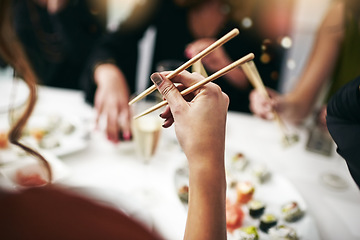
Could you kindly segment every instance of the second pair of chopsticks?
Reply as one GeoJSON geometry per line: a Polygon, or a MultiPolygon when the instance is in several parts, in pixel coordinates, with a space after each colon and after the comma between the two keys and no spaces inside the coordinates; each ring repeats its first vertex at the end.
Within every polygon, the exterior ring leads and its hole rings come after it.
{"type": "MultiPolygon", "coordinates": [[[[254,62],[253,61],[249,61],[242,65],[241,66],[245,74],[248,78],[250,82],[254,87],[256,89],[260,92],[260,94],[267,99],[271,99],[262,80],[254,62]]],[[[284,123],[277,112],[273,109],[274,118],[275,120],[278,124],[282,132],[283,136],[284,144],[288,146],[292,144],[297,139],[287,134],[288,130],[284,123]]]]}
{"type": "MultiPolygon", "coordinates": [[[[231,70],[255,58],[253,53],[249,53],[249,54],[232,63],[216,72],[210,76],[182,91],[181,94],[183,96],[188,94],[192,92],[206,84],[222,76],[231,70]]],[[[134,117],[134,119],[140,118],[141,117],[158,109],[166,105],[167,105],[168,102],[166,100],[159,103],[140,114],[134,117]]]]}
{"type": "MultiPolygon", "coordinates": [[[[239,30],[235,28],[231,31],[199,53],[172,72],[166,76],[169,80],[173,78],[181,72],[189,67],[198,61],[199,61],[204,57],[209,54],[216,49],[221,46],[225,43],[239,34],[239,30]]],[[[134,98],[129,102],[129,106],[136,102],[142,99],[151,93],[156,90],[156,87],[157,86],[153,85],[147,89],[134,98]]]]}

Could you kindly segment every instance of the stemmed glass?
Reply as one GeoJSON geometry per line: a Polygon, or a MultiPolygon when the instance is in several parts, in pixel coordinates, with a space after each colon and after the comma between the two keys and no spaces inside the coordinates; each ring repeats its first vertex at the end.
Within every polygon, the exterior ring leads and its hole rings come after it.
{"type": "MultiPolygon", "coordinates": [[[[162,108],[153,112],[141,117],[137,119],[132,119],[132,131],[134,136],[135,148],[139,158],[145,163],[149,163],[151,159],[156,153],[157,148],[160,140],[161,134],[162,124],[162,120],[159,116],[163,110],[162,108]]],[[[132,105],[132,109],[133,117],[141,113],[147,109],[153,106],[162,101],[162,97],[158,91],[155,91],[141,100],[137,102],[132,105]]]]}
{"type": "MultiPolygon", "coordinates": [[[[156,155],[161,138],[162,127],[163,121],[159,116],[163,109],[158,110],[136,119],[132,119],[132,129],[134,144],[134,148],[138,159],[141,163],[138,168],[142,170],[140,175],[141,179],[141,188],[136,193],[140,198],[140,200],[143,204],[144,208],[150,207],[152,203],[156,202],[157,196],[154,181],[154,176],[152,170],[152,161],[156,155]]],[[[155,104],[163,100],[159,92],[156,91],[141,100],[131,105],[132,112],[133,116],[136,116],[155,104]]]]}
{"type": "MultiPolygon", "coordinates": [[[[321,121],[324,117],[321,117],[321,110],[320,113],[315,114],[315,122],[309,131],[309,138],[306,146],[307,150],[327,156],[333,154],[334,143],[332,139],[330,134],[327,129],[326,124],[321,121]]],[[[332,189],[338,190],[342,190],[348,188],[348,183],[344,178],[334,171],[325,171],[320,174],[320,179],[321,183],[328,187],[332,189]]],[[[335,160],[337,165],[340,165],[342,160],[339,156],[335,160]]]]}

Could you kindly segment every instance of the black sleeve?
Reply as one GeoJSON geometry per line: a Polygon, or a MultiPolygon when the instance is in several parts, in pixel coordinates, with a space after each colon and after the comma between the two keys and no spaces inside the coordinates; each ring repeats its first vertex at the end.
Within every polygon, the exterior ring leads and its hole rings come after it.
{"type": "Polygon", "coordinates": [[[93,14],[91,14],[91,10],[88,1],[76,1],[72,3],[69,3],[67,7],[55,14],[50,15],[50,19],[54,28],[56,33],[61,37],[62,49],[68,54],[72,56],[71,60],[75,62],[83,59],[80,57],[88,55],[89,48],[86,46],[92,46],[95,42],[97,38],[99,38],[105,27],[100,18],[93,14]],[[76,59],[77,56],[80,59],[76,59]]]}
{"type": "Polygon", "coordinates": [[[136,73],[138,58],[138,45],[148,28],[156,23],[158,14],[164,6],[160,4],[156,11],[151,14],[148,19],[135,27],[131,28],[124,28],[120,27],[117,31],[104,34],[97,44],[90,56],[87,66],[82,78],[81,83],[86,95],[86,102],[93,103],[94,94],[97,86],[95,84],[93,76],[96,66],[102,63],[113,63],[121,69],[125,76],[131,93],[135,92],[135,87],[136,73]]]}
{"type": "Polygon", "coordinates": [[[359,144],[360,136],[360,94],[359,90],[360,80],[360,76],[343,87],[329,100],[327,108],[327,126],[330,133],[337,145],[337,151],[346,161],[351,174],[358,186],[360,186],[360,148],[359,144]]]}
{"type": "Polygon", "coordinates": [[[96,66],[102,63],[113,63],[121,69],[127,79],[129,88],[131,92],[134,92],[135,86],[135,81],[138,53],[138,44],[146,30],[146,27],[135,31],[125,33],[120,31],[105,34],[94,49],[89,59],[82,81],[83,90],[85,90],[87,102],[93,103],[94,94],[96,89],[96,85],[93,77],[96,66]]]}

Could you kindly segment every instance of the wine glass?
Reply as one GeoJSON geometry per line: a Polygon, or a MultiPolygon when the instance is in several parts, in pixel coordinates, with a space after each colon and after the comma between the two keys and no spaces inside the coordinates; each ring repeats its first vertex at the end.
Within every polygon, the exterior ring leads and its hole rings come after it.
{"type": "MultiPolygon", "coordinates": [[[[134,148],[138,159],[141,163],[139,166],[139,175],[141,178],[141,184],[140,189],[134,189],[134,194],[143,207],[147,209],[157,203],[159,194],[157,194],[156,184],[154,182],[156,179],[155,173],[152,168],[152,161],[156,156],[157,150],[159,146],[161,138],[163,120],[159,116],[163,109],[159,109],[137,119],[132,118],[132,128],[134,148]]],[[[145,110],[155,105],[162,100],[162,98],[159,92],[155,91],[146,97],[131,105],[132,115],[136,116],[145,110]]]]}
{"type": "MultiPolygon", "coordinates": [[[[132,120],[132,130],[134,138],[135,145],[135,149],[139,158],[141,158],[144,163],[149,163],[151,158],[155,155],[158,147],[161,135],[162,124],[162,120],[159,116],[163,110],[163,108],[159,109],[139,118],[132,120]]],[[[141,113],[147,109],[153,106],[162,101],[162,97],[158,91],[155,91],[136,103],[132,104],[132,109],[133,117],[141,113]]]]}
{"type": "MultiPolygon", "coordinates": [[[[325,121],[323,121],[324,117],[322,117],[322,112],[321,110],[315,114],[315,122],[309,130],[309,137],[305,148],[309,151],[324,155],[329,157],[333,154],[334,142],[330,134],[327,129],[325,121]]],[[[332,170],[331,171],[327,170],[320,174],[320,180],[323,185],[332,189],[337,190],[342,190],[347,188],[348,184],[346,180],[336,172],[332,170]]],[[[340,169],[341,167],[340,165],[342,160],[338,155],[335,159],[336,169],[340,169]]]]}

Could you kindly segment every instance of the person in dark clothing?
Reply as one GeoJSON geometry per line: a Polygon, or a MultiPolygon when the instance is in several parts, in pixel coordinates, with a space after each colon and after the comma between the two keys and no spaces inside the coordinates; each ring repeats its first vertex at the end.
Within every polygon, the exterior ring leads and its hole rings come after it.
{"type": "Polygon", "coordinates": [[[358,77],[345,85],[334,94],[330,99],[327,106],[327,126],[329,131],[337,146],[337,151],[346,161],[350,172],[354,180],[360,189],[360,149],[359,145],[360,127],[360,77],[358,77]]]}
{"type": "MultiPolygon", "coordinates": [[[[97,49],[94,53],[92,63],[94,73],[90,72],[87,93],[94,93],[96,88],[100,89],[95,96],[87,95],[89,101],[94,100],[99,113],[107,114],[108,120],[107,132],[110,140],[118,142],[118,132],[122,131],[125,139],[130,136],[128,99],[120,99],[118,92],[114,95],[114,89],[121,89],[123,98],[135,92],[135,78],[138,59],[138,44],[147,29],[151,26],[156,29],[155,47],[152,61],[151,72],[156,71],[156,65],[163,60],[176,60],[182,62],[186,61],[234,28],[239,26],[236,22],[232,21],[228,13],[226,2],[222,0],[214,0],[208,1],[199,0],[195,1],[159,1],[157,6],[141,6],[142,9],[155,9],[151,14],[135,24],[129,20],[121,25],[119,30],[103,38],[97,49]],[[120,83],[124,87],[117,87],[120,83]],[[90,77],[94,75],[94,80],[90,77]]],[[[203,59],[203,64],[209,74],[218,70],[235,60],[251,52],[255,53],[255,62],[266,85],[277,89],[277,82],[272,78],[275,72],[279,72],[281,64],[281,51],[274,49],[270,51],[271,61],[266,63],[260,62],[263,40],[255,28],[240,28],[240,35],[231,40],[218,50],[215,51],[203,59]]],[[[230,96],[230,110],[249,112],[249,94],[251,87],[241,69],[236,69],[215,82],[230,96]]]]}
{"type": "Polygon", "coordinates": [[[35,72],[39,79],[39,83],[49,86],[73,89],[81,89],[80,79],[85,69],[87,60],[95,44],[105,31],[105,24],[103,14],[99,9],[99,5],[95,6],[97,11],[93,11],[94,5],[87,1],[60,1],[59,6],[51,7],[51,3],[57,1],[23,0],[15,0],[12,4],[13,23],[15,31],[24,49],[35,72]]]}

